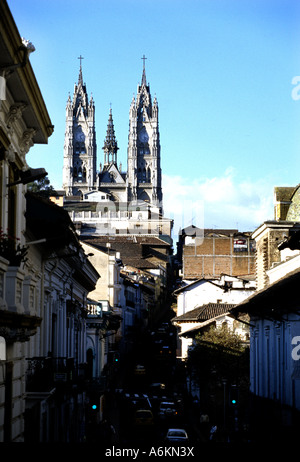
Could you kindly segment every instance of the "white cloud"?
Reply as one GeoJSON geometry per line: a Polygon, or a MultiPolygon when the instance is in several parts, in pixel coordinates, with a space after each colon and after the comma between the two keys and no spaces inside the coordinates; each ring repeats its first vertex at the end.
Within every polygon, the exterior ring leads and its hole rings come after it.
{"type": "Polygon", "coordinates": [[[164,215],[174,220],[174,239],[177,239],[178,229],[193,224],[198,227],[211,228],[235,228],[241,231],[252,231],[264,221],[273,219],[273,185],[264,179],[259,179],[255,181],[237,181],[234,168],[228,168],[221,177],[201,178],[190,180],[182,176],[173,176],[163,175],[163,195],[164,215]]]}

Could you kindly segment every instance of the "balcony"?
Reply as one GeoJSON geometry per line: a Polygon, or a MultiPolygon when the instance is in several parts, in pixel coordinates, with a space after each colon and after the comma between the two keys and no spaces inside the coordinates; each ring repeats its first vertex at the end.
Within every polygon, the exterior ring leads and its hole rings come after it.
{"type": "Polygon", "coordinates": [[[43,392],[49,392],[55,388],[72,388],[72,386],[77,385],[84,384],[86,377],[86,364],[81,364],[76,367],[74,364],[74,359],[61,357],[57,358],[47,357],[35,357],[33,358],[27,358],[26,387],[26,392],[30,393],[43,392]]]}

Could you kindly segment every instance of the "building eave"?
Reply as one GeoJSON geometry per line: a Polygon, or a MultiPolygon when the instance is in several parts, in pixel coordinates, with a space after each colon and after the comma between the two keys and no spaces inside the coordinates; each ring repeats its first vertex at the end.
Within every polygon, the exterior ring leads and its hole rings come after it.
{"type": "Polygon", "coordinates": [[[300,313],[299,293],[300,275],[300,268],[287,274],[279,280],[256,292],[245,300],[231,309],[231,313],[236,317],[241,313],[248,313],[250,316],[260,318],[267,318],[275,320],[280,320],[286,314],[293,313],[299,315],[300,313]]]}
{"type": "Polygon", "coordinates": [[[0,23],[2,31],[0,39],[0,67],[3,76],[6,82],[6,87],[15,101],[25,103],[26,107],[22,115],[24,121],[28,128],[33,128],[37,131],[33,137],[33,142],[39,144],[46,144],[54,129],[38,84],[28,57],[25,65],[21,65],[24,57],[24,48],[21,37],[18,30],[13,17],[7,4],[6,0],[0,1],[0,23]],[[10,66],[20,65],[12,71],[10,66]]]}

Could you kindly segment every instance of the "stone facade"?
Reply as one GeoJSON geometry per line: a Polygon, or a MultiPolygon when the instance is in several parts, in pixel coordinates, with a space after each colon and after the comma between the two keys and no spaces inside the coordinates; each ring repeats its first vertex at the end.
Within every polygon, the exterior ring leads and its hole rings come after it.
{"type": "Polygon", "coordinates": [[[278,221],[299,221],[300,213],[300,186],[298,185],[295,187],[274,187],[274,219],[278,221]]]}
{"type": "Polygon", "coordinates": [[[0,352],[0,442],[24,442],[24,423],[26,382],[25,378],[26,368],[27,345],[31,337],[35,335],[41,322],[37,312],[36,301],[38,296],[37,287],[39,276],[30,264],[25,265],[24,257],[18,251],[18,247],[26,250],[26,220],[25,216],[26,206],[25,194],[27,182],[25,176],[35,173],[27,164],[27,155],[33,144],[46,144],[53,131],[53,127],[29,59],[30,53],[35,49],[31,43],[22,39],[5,0],[0,3],[0,156],[0,243],[0,352]]]}
{"type": "Polygon", "coordinates": [[[67,196],[81,196],[91,191],[101,191],[109,195],[111,200],[117,203],[122,202],[142,201],[152,204],[162,210],[162,199],[160,153],[160,142],[158,118],[158,106],[156,97],[152,100],[149,85],[146,80],[145,66],[144,65],[141,84],[137,87],[137,96],[131,101],[129,117],[128,158],[128,172],[122,172],[122,166],[117,164],[117,153],[118,149],[112,114],[110,109],[106,136],[103,148],[105,161],[100,163],[100,170],[96,172],[97,154],[95,124],[95,107],[93,97],[89,100],[86,87],[83,81],[81,64],[78,81],[74,88],[73,99],[68,98],[66,109],[66,125],[64,151],[63,180],[63,188],[67,196]]]}
{"type": "Polygon", "coordinates": [[[270,282],[268,272],[272,267],[280,263],[282,258],[281,253],[278,246],[287,239],[294,235],[300,228],[299,219],[300,221],[300,191],[299,186],[293,187],[274,187],[274,220],[265,222],[255,230],[252,236],[256,243],[256,270],[257,288],[261,289],[267,286],[270,282]]]}
{"type": "Polygon", "coordinates": [[[96,177],[96,147],[95,124],[95,109],[93,97],[89,101],[86,86],[83,81],[81,64],[80,67],[78,82],[75,87],[72,101],[69,95],[66,108],[66,125],[64,151],[63,180],[63,187],[67,195],[80,195],[95,189],[96,177]]]}
{"type": "MultiPolygon", "coordinates": [[[[267,271],[275,265],[281,262],[281,255],[278,246],[289,234],[291,230],[295,230],[295,226],[293,222],[285,222],[269,221],[264,223],[253,233],[253,237],[256,241],[256,271],[257,289],[259,290],[265,287],[269,284],[269,279],[267,271]]],[[[296,227],[296,228],[300,229],[300,225],[296,227]]]]}
{"type": "Polygon", "coordinates": [[[144,66],[141,84],[138,86],[136,99],[133,98],[130,109],[129,132],[128,155],[128,197],[130,201],[141,199],[143,201],[149,202],[157,206],[162,210],[161,166],[160,165],[160,145],[158,115],[158,105],[156,96],[152,104],[150,87],[146,80],[145,68],[144,66]]]}

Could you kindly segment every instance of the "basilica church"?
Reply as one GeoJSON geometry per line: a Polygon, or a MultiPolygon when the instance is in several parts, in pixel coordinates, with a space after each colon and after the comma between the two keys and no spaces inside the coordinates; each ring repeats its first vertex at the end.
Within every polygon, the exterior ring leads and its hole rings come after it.
{"type": "Polygon", "coordinates": [[[80,64],[78,82],[74,87],[73,99],[69,96],[66,108],[66,125],[64,151],[63,182],[63,188],[67,196],[97,197],[103,193],[108,194],[111,200],[117,202],[130,202],[138,200],[145,201],[157,206],[162,207],[162,201],[159,127],[158,118],[158,105],[156,97],[152,100],[149,85],[146,80],[145,64],[144,64],[141,82],[138,86],[136,96],[132,100],[129,113],[129,129],[127,159],[127,172],[122,171],[122,166],[118,164],[117,157],[118,149],[113,120],[112,111],[110,110],[105,141],[103,147],[103,159],[97,171],[97,149],[95,123],[95,106],[92,96],[89,100],[85,83],[83,82],[82,65],[80,64]]]}
{"type": "Polygon", "coordinates": [[[160,140],[158,114],[158,103],[156,97],[152,98],[149,84],[146,79],[145,60],[144,56],[141,81],[137,87],[137,94],[132,99],[129,110],[129,128],[127,154],[127,171],[123,171],[122,166],[118,161],[118,147],[112,113],[110,108],[105,139],[102,148],[102,158],[98,165],[95,120],[95,103],[92,96],[89,98],[83,77],[81,58],[78,81],[74,86],[73,98],[69,95],[66,107],[66,123],[63,168],[63,187],[65,198],[65,206],[72,215],[72,220],[81,224],[81,231],[91,234],[112,233],[122,234],[135,232],[147,234],[151,233],[171,235],[172,221],[163,217],[163,205],[160,140]]]}

